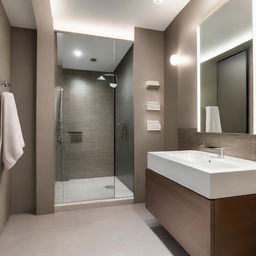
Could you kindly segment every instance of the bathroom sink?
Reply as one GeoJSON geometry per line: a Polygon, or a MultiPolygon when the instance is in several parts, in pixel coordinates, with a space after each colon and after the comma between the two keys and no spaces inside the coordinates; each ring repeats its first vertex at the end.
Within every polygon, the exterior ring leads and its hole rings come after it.
{"type": "Polygon", "coordinates": [[[225,156],[224,158],[220,158],[215,154],[198,151],[189,150],[187,151],[153,152],[148,152],[148,169],[149,169],[183,186],[209,199],[215,199],[243,195],[256,194],[256,162],[233,157],[225,156]]]}

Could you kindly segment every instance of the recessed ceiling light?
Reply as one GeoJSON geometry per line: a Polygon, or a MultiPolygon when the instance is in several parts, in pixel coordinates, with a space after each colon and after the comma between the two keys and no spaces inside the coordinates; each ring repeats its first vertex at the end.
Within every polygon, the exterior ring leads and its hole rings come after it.
{"type": "Polygon", "coordinates": [[[81,57],[82,56],[82,52],[80,50],[76,50],[73,52],[76,57],[81,57]]]}
{"type": "Polygon", "coordinates": [[[154,4],[159,5],[163,3],[165,1],[163,0],[153,0],[154,4]]]}

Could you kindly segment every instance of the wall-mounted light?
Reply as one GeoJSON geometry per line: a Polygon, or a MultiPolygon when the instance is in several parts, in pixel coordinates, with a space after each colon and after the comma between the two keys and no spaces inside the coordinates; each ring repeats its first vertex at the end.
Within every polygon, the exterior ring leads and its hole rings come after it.
{"type": "Polygon", "coordinates": [[[74,53],[74,56],[78,58],[82,56],[82,52],[79,50],[74,50],[73,55],[74,53]]]}
{"type": "Polygon", "coordinates": [[[181,57],[179,55],[175,54],[173,54],[172,56],[171,54],[170,61],[171,65],[176,66],[180,64],[181,62],[181,57]]]}

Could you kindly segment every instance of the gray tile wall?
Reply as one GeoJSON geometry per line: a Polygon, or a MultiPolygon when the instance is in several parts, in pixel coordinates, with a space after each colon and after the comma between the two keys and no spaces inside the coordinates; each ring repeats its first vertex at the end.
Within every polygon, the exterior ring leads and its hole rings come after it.
{"type": "Polygon", "coordinates": [[[210,152],[216,152],[212,150],[205,148],[201,146],[202,142],[207,146],[222,147],[224,148],[224,153],[227,155],[241,158],[256,161],[256,135],[240,134],[221,134],[201,133],[197,133],[197,130],[193,128],[186,128],[184,129],[179,129],[178,135],[179,149],[182,150],[187,150],[192,149],[205,151],[210,152]]]}
{"type": "Polygon", "coordinates": [[[114,176],[114,90],[110,88],[107,82],[96,80],[102,73],[97,72],[63,69],[63,87],[64,91],[63,100],[63,132],[62,155],[62,172],[61,174],[62,180],[69,179],[74,179],[98,177],[114,176]],[[72,136],[78,136],[74,139],[78,139],[79,135],[83,137],[81,142],[71,142],[72,136]],[[80,134],[76,132],[81,132],[80,134]]]}

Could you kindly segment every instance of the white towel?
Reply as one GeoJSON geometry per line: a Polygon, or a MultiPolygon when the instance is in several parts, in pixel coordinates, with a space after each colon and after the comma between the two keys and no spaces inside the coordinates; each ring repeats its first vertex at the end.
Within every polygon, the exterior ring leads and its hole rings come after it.
{"type": "Polygon", "coordinates": [[[219,110],[218,106],[207,106],[206,109],[206,132],[213,133],[222,133],[221,123],[220,118],[219,110]]]}
{"type": "Polygon", "coordinates": [[[20,124],[17,111],[15,100],[13,94],[8,92],[3,92],[1,102],[1,131],[0,138],[1,154],[4,167],[4,170],[7,170],[13,167],[18,160],[23,154],[23,149],[25,145],[20,124]]]}

